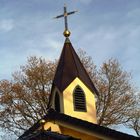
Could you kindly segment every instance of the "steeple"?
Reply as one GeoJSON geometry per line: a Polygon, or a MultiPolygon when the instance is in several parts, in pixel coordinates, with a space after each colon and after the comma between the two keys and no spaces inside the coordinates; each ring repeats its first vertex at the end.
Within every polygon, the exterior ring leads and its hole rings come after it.
{"type": "MultiPolygon", "coordinates": [[[[96,89],[89,76],[81,62],[70,41],[68,37],[71,34],[67,34],[65,39],[64,45],[62,51],[55,74],[52,86],[51,93],[49,101],[49,106],[50,108],[54,108],[57,112],[59,112],[84,120],[86,120],[93,123],[97,123],[96,114],[95,99],[95,95],[98,95],[98,91],[96,89]]],[[[56,18],[65,17],[65,31],[68,31],[67,20],[67,15],[74,13],[75,13],[75,11],[67,13],[66,8],[65,6],[64,9],[64,14],[56,17],[56,18]]]]}

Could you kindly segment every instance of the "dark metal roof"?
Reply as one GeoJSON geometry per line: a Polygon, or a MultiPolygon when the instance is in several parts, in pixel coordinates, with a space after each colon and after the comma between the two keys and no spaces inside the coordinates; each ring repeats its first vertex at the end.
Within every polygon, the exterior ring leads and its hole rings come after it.
{"type": "MultiPolygon", "coordinates": [[[[140,140],[140,138],[136,137],[135,136],[120,132],[106,127],[100,126],[96,124],[91,123],[86,121],[69,116],[61,113],[59,113],[52,109],[51,108],[48,112],[48,114],[42,119],[45,119],[47,121],[55,121],[59,123],[60,121],[62,126],[63,122],[65,124],[67,124],[67,126],[71,126],[70,125],[74,128],[78,128],[84,130],[86,132],[90,132],[88,133],[94,134],[100,138],[104,137],[107,140],[111,139],[114,140],[140,140]]],[[[35,131],[40,127],[39,121],[35,124],[21,136],[20,135],[19,140],[22,140],[22,138],[27,136],[34,132],[35,131]]]]}
{"type": "Polygon", "coordinates": [[[94,93],[98,94],[98,92],[90,78],[82,64],[71,43],[69,39],[70,38],[66,38],[61,55],[59,61],[54,78],[53,83],[53,87],[56,86],[60,91],[61,93],[77,76],[92,92],[96,92],[94,93]]]}
{"type": "Polygon", "coordinates": [[[19,139],[22,140],[50,140],[48,139],[55,140],[79,140],[79,139],[66,135],[61,134],[54,132],[42,130],[38,130],[38,131],[32,133],[28,135],[21,138],[19,139]]]}

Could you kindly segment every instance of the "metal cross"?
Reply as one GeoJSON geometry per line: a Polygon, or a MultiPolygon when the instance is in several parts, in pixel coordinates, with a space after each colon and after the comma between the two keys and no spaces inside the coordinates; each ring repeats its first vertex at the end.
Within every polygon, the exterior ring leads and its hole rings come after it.
{"type": "Polygon", "coordinates": [[[76,12],[78,11],[67,12],[67,8],[65,3],[64,5],[64,14],[54,17],[55,18],[59,18],[64,17],[65,30],[68,30],[68,27],[67,16],[75,13],[76,12]]]}

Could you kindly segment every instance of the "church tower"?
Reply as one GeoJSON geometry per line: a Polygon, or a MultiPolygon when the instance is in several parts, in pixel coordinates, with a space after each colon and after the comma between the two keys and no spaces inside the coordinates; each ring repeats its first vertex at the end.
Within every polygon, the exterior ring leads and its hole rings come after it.
{"type": "Polygon", "coordinates": [[[58,112],[77,118],[88,121],[92,123],[97,123],[96,114],[95,97],[98,93],[95,87],[86,71],[81,62],[72,45],[69,39],[70,33],[67,26],[67,16],[70,14],[75,13],[75,11],[67,13],[66,9],[66,5],[64,8],[64,15],[57,16],[56,18],[63,17],[65,18],[65,30],[64,32],[65,40],[61,55],[59,61],[55,74],[54,78],[50,97],[49,106],[50,107],[54,109],[58,112]]]}

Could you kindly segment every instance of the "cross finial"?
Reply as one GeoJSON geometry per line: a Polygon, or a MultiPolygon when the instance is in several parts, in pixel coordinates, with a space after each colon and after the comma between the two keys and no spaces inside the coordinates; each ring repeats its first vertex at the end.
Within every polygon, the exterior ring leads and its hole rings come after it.
{"type": "Polygon", "coordinates": [[[63,33],[65,37],[69,37],[70,35],[70,31],[68,29],[68,24],[67,19],[68,15],[69,15],[73,14],[78,11],[67,12],[67,8],[65,3],[64,5],[64,13],[61,15],[55,17],[55,18],[59,18],[64,17],[64,21],[65,27],[64,33],[63,33]]]}

